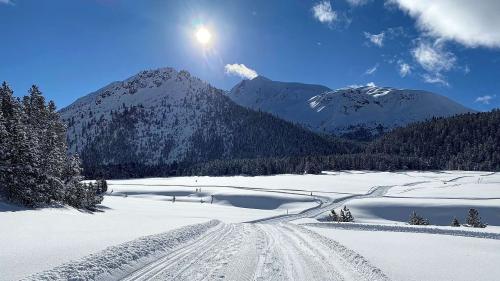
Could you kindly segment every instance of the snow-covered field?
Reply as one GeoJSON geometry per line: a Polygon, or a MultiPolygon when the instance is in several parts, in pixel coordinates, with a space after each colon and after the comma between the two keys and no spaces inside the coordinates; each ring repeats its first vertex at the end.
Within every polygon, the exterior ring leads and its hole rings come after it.
{"type": "Polygon", "coordinates": [[[253,177],[193,177],[161,178],[109,181],[109,191],[99,212],[89,213],[65,207],[36,210],[24,209],[0,202],[0,280],[17,280],[31,276],[30,280],[78,279],[83,280],[171,280],[337,280],[494,280],[500,273],[500,218],[500,173],[443,171],[439,172],[379,172],[345,171],[327,173],[323,175],[289,175],[253,177]],[[462,223],[470,207],[478,209],[484,221],[489,224],[486,229],[456,228],[448,226],[455,215],[462,223]],[[324,221],[327,212],[333,208],[339,209],[346,204],[355,216],[355,223],[333,223],[324,221]],[[405,224],[413,210],[430,220],[432,226],[414,227],[405,224]]]}

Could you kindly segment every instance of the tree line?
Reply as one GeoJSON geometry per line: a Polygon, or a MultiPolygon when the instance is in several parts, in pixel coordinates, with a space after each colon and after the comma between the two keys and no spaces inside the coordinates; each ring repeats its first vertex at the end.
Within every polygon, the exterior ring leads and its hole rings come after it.
{"type": "Polygon", "coordinates": [[[12,89],[4,82],[0,88],[0,196],[12,202],[31,207],[37,207],[57,203],[65,203],[78,208],[93,208],[102,201],[102,196],[107,187],[104,180],[96,183],[82,183],[81,168],[80,160],[77,155],[67,155],[66,134],[66,128],[60,119],[53,101],[46,102],[44,97],[37,86],[32,86],[27,95],[22,98],[14,98],[12,89]]]}

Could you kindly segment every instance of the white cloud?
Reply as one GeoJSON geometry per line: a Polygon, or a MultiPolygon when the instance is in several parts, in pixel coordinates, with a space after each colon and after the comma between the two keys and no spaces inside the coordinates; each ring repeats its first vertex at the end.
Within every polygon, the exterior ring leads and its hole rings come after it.
{"type": "Polygon", "coordinates": [[[370,82],[366,84],[366,86],[371,87],[376,87],[375,83],[374,82],[370,82]]]}
{"type": "Polygon", "coordinates": [[[227,74],[240,76],[240,77],[248,79],[252,79],[258,76],[257,72],[254,70],[249,68],[243,64],[226,64],[225,67],[225,71],[227,74]]]}
{"type": "Polygon", "coordinates": [[[475,102],[478,102],[484,104],[490,104],[490,101],[496,97],[496,95],[493,96],[489,95],[484,95],[486,96],[481,96],[476,98],[475,102]]]}
{"type": "Polygon", "coordinates": [[[424,82],[432,84],[438,84],[449,87],[450,86],[443,75],[439,73],[429,74],[430,73],[426,73],[422,75],[422,77],[424,80],[424,82]]]}
{"type": "Polygon", "coordinates": [[[371,75],[377,71],[379,65],[377,62],[377,64],[370,68],[366,70],[365,74],[370,75],[371,75]]]}
{"type": "Polygon", "coordinates": [[[12,4],[14,3],[10,0],[0,0],[0,4],[8,4],[6,5],[10,4],[12,4]]]}
{"type": "Polygon", "coordinates": [[[401,77],[405,77],[411,73],[411,66],[408,64],[401,60],[398,61],[399,69],[399,73],[401,77]]]}
{"type": "Polygon", "coordinates": [[[369,40],[370,40],[370,42],[379,47],[382,47],[383,45],[385,34],[386,33],[382,32],[379,34],[371,34],[367,32],[364,32],[365,37],[369,40]]]}
{"type": "Polygon", "coordinates": [[[450,52],[444,50],[443,46],[439,42],[432,44],[428,42],[424,41],[419,41],[416,47],[411,51],[413,56],[418,63],[427,71],[435,73],[439,73],[443,71],[447,71],[451,70],[454,66],[456,62],[456,58],[454,54],[450,52]]]}
{"type": "Polygon", "coordinates": [[[352,6],[362,6],[366,4],[372,0],[345,0],[352,6]]]}
{"type": "Polygon", "coordinates": [[[321,1],[313,6],[312,9],[313,14],[316,19],[322,23],[331,24],[338,18],[337,13],[333,10],[331,6],[330,1],[321,1]]]}
{"type": "Polygon", "coordinates": [[[454,41],[458,42],[468,47],[476,47],[481,46],[498,48],[500,45],[500,18],[498,14],[500,10],[500,0],[438,0],[387,0],[387,3],[394,4],[407,13],[416,20],[418,28],[423,31],[426,35],[445,40],[454,41]]]}

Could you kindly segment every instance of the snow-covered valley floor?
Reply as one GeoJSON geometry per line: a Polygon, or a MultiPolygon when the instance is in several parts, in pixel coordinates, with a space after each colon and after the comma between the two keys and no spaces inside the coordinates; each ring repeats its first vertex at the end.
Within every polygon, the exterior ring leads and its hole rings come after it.
{"type": "Polygon", "coordinates": [[[286,175],[262,177],[189,177],[122,180],[109,181],[109,191],[99,212],[89,213],[65,207],[35,210],[21,208],[0,202],[0,280],[310,280],[495,280],[500,273],[500,174],[484,172],[461,172],[455,171],[386,173],[382,172],[345,171],[316,175],[286,175]],[[482,229],[449,227],[455,215],[462,224],[469,208],[476,208],[489,227],[482,229]],[[328,212],[334,208],[338,210],[346,204],[355,217],[355,223],[334,223],[325,221],[328,212]],[[405,221],[413,210],[431,221],[431,226],[408,226],[405,221]]]}

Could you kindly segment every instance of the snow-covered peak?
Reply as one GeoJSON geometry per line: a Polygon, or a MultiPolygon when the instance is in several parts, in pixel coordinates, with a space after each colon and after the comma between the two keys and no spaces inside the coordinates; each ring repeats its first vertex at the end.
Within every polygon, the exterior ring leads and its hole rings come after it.
{"type": "Polygon", "coordinates": [[[251,79],[250,80],[254,82],[260,81],[264,82],[268,82],[272,81],[268,78],[261,75],[256,76],[255,78],[251,79]]]}
{"type": "Polygon", "coordinates": [[[143,71],[122,81],[114,82],[90,94],[79,99],[69,106],[61,110],[61,114],[64,116],[66,112],[75,110],[84,107],[93,108],[93,110],[100,108],[105,111],[115,109],[112,107],[120,107],[124,104],[129,107],[139,105],[143,106],[152,105],[162,99],[178,99],[183,98],[187,94],[209,88],[209,84],[193,76],[188,72],[184,70],[178,71],[172,68],[161,68],[157,69],[143,71]]]}
{"type": "Polygon", "coordinates": [[[412,122],[425,120],[429,118],[455,115],[473,111],[441,95],[425,91],[373,86],[351,87],[335,90],[331,90],[325,86],[296,83],[278,82],[258,77],[253,80],[245,80],[236,85],[228,95],[237,103],[253,109],[269,112],[287,120],[301,124],[316,131],[335,133],[343,133],[355,128],[364,127],[372,129],[381,125],[385,128],[392,128],[405,125],[412,122]]]}
{"type": "MultiPolygon", "coordinates": [[[[151,129],[149,123],[142,126],[136,126],[137,130],[144,131],[144,135],[163,134],[167,136],[174,133],[179,143],[186,143],[193,133],[200,122],[208,100],[212,98],[211,95],[223,96],[222,91],[218,90],[184,70],[178,71],[172,68],[161,68],[140,72],[122,81],[114,82],[90,94],[79,99],[69,106],[60,111],[61,117],[68,123],[69,147],[71,152],[78,152],[93,140],[94,136],[99,135],[103,128],[112,121],[114,115],[123,113],[132,108],[140,108],[142,112],[149,114],[148,118],[152,124],[169,124],[159,128],[151,129]],[[193,115],[193,108],[197,110],[193,115]]],[[[171,156],[173,160],[181,154],[185,153],[186,147],[179,144],[176,151],[172,151],[171,156]]],[[[148,138],[143,138],[137,145],[148,138]]],[[[152,159],[152,161],[159,161],[159,159],[152,159]]]]}

